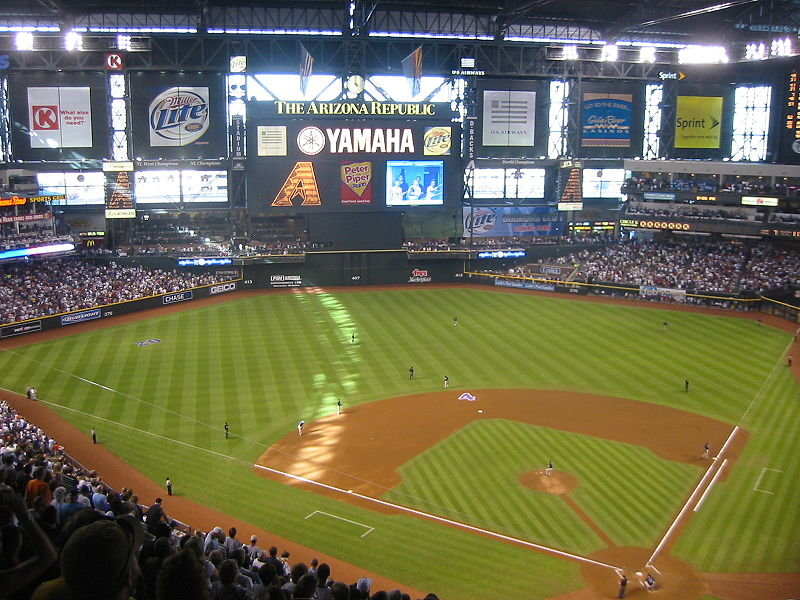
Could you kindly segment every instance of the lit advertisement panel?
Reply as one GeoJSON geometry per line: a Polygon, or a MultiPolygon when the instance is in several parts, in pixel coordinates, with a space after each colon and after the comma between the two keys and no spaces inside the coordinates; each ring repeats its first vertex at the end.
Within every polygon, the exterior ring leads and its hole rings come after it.
{"type": "Polygon", "coordinates": [[[386,206],[395,206],[444,205],[444,180],[443,176],[444,166],[443,161],[386,161],[386,206]]]}
{"type": "Polygon", "coordinates": [[[71,172],[37,173],[37,181],[42,195],[64,195],[64,199],[50,201],[52,205],[70,206],[100,204],[105,204],[105,173],[98,172],[71,172]]]}
{"type": "Polygon", "coordinates": [[[452,122],[453,112],[448,103],[413,103],[348,101],[308,102],[250,102],[248,106],[247,165],[248,208],[253,211],[313,212],[346,211],[369,211],[443,205],[460,202],[463,186],[448,183],[460,180],[460,126],[452,122]]]}
{"type": "Polygon", "coordinates": [[[135,177],[135,196],[137,204],[185,203],[227,202],[227,171],[169,170],[147,170],[136,172],[135,177]]]}

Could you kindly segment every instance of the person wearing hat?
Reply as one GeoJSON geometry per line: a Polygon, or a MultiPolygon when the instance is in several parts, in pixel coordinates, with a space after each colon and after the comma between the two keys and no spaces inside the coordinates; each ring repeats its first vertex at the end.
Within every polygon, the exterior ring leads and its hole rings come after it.
{"type": "Polygon", "coordinates": [[[248,553],[250,562],[252,562],[258,555],[261,550],[261,548],[257,545],[258,539],[256,535],[250,535],[250,545],[246,547],[248,553]]]}
{"type": "Polygon", "coordinates": [[[56,591],[60,588],[67,587],[71,600],[127,600],[135,588],[139,575],[137,556],[144,538],[144,530],[134,517],[127,515],[112,519],[102,519],[79,528],[67,540],[61,555],[61,579],[44,583],[35,593],[33,598],[48,598],[65,597],[56,591]]]}

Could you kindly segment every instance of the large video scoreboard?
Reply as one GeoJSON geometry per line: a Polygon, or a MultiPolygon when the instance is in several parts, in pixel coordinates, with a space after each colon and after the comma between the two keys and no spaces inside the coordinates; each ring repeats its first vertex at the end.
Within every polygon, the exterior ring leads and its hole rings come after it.
{"type": "Polygon", "coordinates": [[[250,102],[248,106],[247,155],[248,206],[252,211],[283,212],[371,211],[388,209],[403,210],[415,207],[459,205],[462,193],[460,170],[460,125],[453,122],[454,114],[448,103],[403,103],[370,101],[302,102],[250,102]]]}

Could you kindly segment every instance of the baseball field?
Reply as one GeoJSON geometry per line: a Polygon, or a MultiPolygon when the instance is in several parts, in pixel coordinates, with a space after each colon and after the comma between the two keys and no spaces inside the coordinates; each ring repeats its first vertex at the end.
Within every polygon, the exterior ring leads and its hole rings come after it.
{"type": "MultiPolygon", "coordinates": [[[[257,529],[300,543],[419,592],[434,591],[447,600],[506,598],[584,600],[616,596],[621,572],[630,578],[627,597],[647,596],[638,581],[642,572],[653,573],[663,599],[781,599],[800,594],[800,436],[800,388],[785,358],[794,349],[791,324],[729,312],[675,310],[648,304],[615,304],[464,286],[447,288],[309,289],[280,293],[240,293],[201,304],[148,312],[100,326],[66,328],[60,335],[0,342],[0,384],[7,398],[35,384],[42,406],[68,421],[88,445],[75,452],[91,467],[93,453],[107,452],[125,461],[113,469],[136,469],[156,485],[169,475],[178,495],[172,514],[192,524],[190,506],[201,505],[257,529]],[[101,443],[93,449],[88,434],[95,427],[101,443]]],[[[14,395],[15,406],[29,402],[14,395]]]]}

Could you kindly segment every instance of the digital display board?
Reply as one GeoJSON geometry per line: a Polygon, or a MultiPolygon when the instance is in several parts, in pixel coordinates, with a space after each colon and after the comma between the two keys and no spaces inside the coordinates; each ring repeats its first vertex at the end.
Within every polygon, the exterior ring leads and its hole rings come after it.
{"type": "Polygon", "coordinates": [[[386,184],[386,206],[395,206],[443,205],[444,201],[443,161],[387,161],[386,184]]]}
{"type": "Polygon", "coordinates": [[[770,197],[764,197],[742,196],[741,201],[741,205],[752,206],[758,206],[777,207],[779,203],[778,198],[770,197]]]}
{"type": "Polygon", "coordinates": [[[359,211],[447,205],[460,203],[463,186],[457,183],[460,179],[460,126],[452,121],[454,114],[448,103],[409,103],[364,101],[249,102],[247,123],[248,209],[255,211],[359,211]]]}
{"type": "Polygon", "coordinates": [[[227,202],[227,171],[204,171],[188,170],[156,170],[136,171],[135,176],[135,200],[139,204],[227,202]]]}
{"type": "Polygon", "coordinates": [[[76,172],[37,173],[37,181],[42,195],[63,195],[64,199],[52,200],[52,205],[63,205],[74,206],[78,205],[105,204],[105,177],[103,172],[96,171],[90,172],[76,172]]]}

